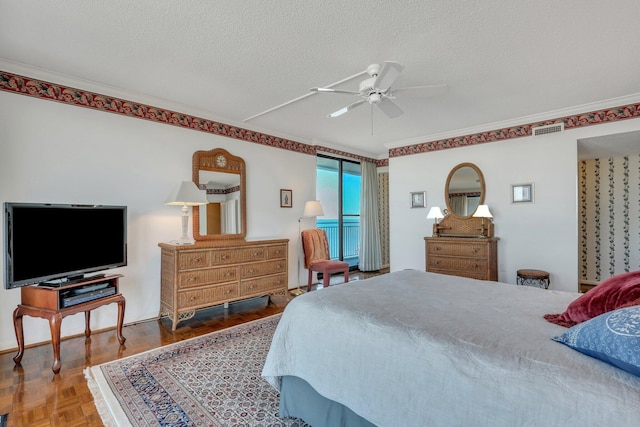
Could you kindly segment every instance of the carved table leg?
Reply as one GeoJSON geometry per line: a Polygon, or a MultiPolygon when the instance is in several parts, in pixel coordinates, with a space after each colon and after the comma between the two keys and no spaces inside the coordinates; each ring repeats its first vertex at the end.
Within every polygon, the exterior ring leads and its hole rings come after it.
{"type": "Polygon", "coordinates": [[[125,308],[125,300],[123,296],[117,303],[118,304],[118,308],[117,331],[117,337],[120,344],[121,345],[123,345],[126,339],[123,335],[122,332],[123,323],[125,308]]]}
{"type": "Polygon", "coordinates": [[[49,319],[52,341],[54,360],[52,367],[54,374],[58,374],[61,368],[60,353],[60,339],[61,331],[62,315],[59,313],[57,313],[52,315],[49,319]]]}
{"type": "Polygon", "coordinates": [[[16,364],[20,364],[22,358],[24,353],[24,346],[23,323],[23,313],[18,306],[14,311],[13,315],[14,325],[15,332],[18,346],[18,353],[13,359],[16,364]]]}
{"type": "Polygon", "coordinates": [[[90,322],[90,310],[88,310],[84,312],[85,314],[85,336],[88,337],[91,335],[90,322]]]}

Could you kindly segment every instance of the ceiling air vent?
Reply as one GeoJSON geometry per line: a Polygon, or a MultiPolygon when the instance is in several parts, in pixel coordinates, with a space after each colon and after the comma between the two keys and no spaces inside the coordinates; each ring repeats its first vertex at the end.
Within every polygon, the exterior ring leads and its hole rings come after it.
{"type": "Polygon", "coordinates": [[[532,136],[539,136],[544,135],[561,132],[564,130],[564,123],[557,123],[549,125],[534,127],[532,129],[532,136]]]}

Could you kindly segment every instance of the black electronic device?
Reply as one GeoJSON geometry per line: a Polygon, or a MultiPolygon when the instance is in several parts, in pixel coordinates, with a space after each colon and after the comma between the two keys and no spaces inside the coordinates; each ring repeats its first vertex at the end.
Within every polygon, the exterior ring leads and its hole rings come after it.
{"type": "Polygon", "coordinates": [[[5,288],[9,289],[48,281],[47,285],[53,285],[56,280],[60,286],[71,283],[89,273],[120,267],[127,265],[127,206],[26,203],[16,203],[4,202],[4,211],[5,288]]]}
{"type": "Polygon", "coordinates": [[[108,284],[103,284],[106,286],[97,288],[93,287],[89,290],[78,292],[78,289],[65,295],[61,294],[60,303],[60,307],[64,308],[87,302],[113,295],[116,293],[116,286],[108,286],[108,284]]]}

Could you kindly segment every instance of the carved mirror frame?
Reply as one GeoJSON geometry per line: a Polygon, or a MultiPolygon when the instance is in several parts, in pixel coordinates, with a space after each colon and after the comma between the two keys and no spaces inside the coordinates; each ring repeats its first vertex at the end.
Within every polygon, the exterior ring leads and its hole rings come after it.
{"type": "Polygon", "coordinates": [[[193,219],[193,233],[194,239],[198,241],[205,240],[227,240],[244,239],[247,231],[246,220],[246,168],[245,161],[240,157],[232,155],[224,149],[220,148],[207,151],[197,151],[193,154],[192,161],[192,180],[200,189],[204,189],[204,183],[200,183],[200,171],[206,171],[237,174],[240,176],[240,213],[241,217],[240,222],[241,232],[236,234],[208,234],[204,235],[200,234],[200,211],[198,205],[192,209],[193,219]]]}

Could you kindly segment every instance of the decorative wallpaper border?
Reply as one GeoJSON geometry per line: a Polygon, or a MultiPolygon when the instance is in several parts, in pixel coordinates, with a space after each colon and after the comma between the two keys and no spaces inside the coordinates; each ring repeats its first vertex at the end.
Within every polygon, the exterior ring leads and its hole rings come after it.
{"type": "Polygon", "coordinates": [[[564,122],[564,130],[574,128],[611,122],[640,117],[640,103],[627,105],[594,111],[545,121],[462,136],[435,141],[394,148],[389,150],[389,157],[394,157],[460,147],[521,137],[531,136],[533,127],[549,125],[564,122]]]}
{"type": "Polygon", "coordinates": [[[0,71],[0,90],[91,109],[103,111],[176,126],[274,147],[311,155],[316,155],[318,150],[332,154],[364,161],[374,162],[379,166],[385,166],[386,159],[381,161],[326,147],[316,146],[278,137],[177,112],[117,98],[52,83],[6,72],[0,71]]]}
{"type": "MultiPolygon", "coordinates": [[[[189,115],[143,104],[39,80],[6,72],[0,70],[0,90],[4,91],[67,104],[190,129],[305,154],[316,155],[318,151],[363,161],[373,162],[379,167],[388,166],[388,159],[374,159],[322,146],[311,145],[189,115]]],[[[466,146],[515,138],[530,136],[533,127],[563,122],[566,129],[599,124],[640,117],[640,102],[546,121],[490,131],[389,149],[389,157],[395,157],[466,146]]]]}

